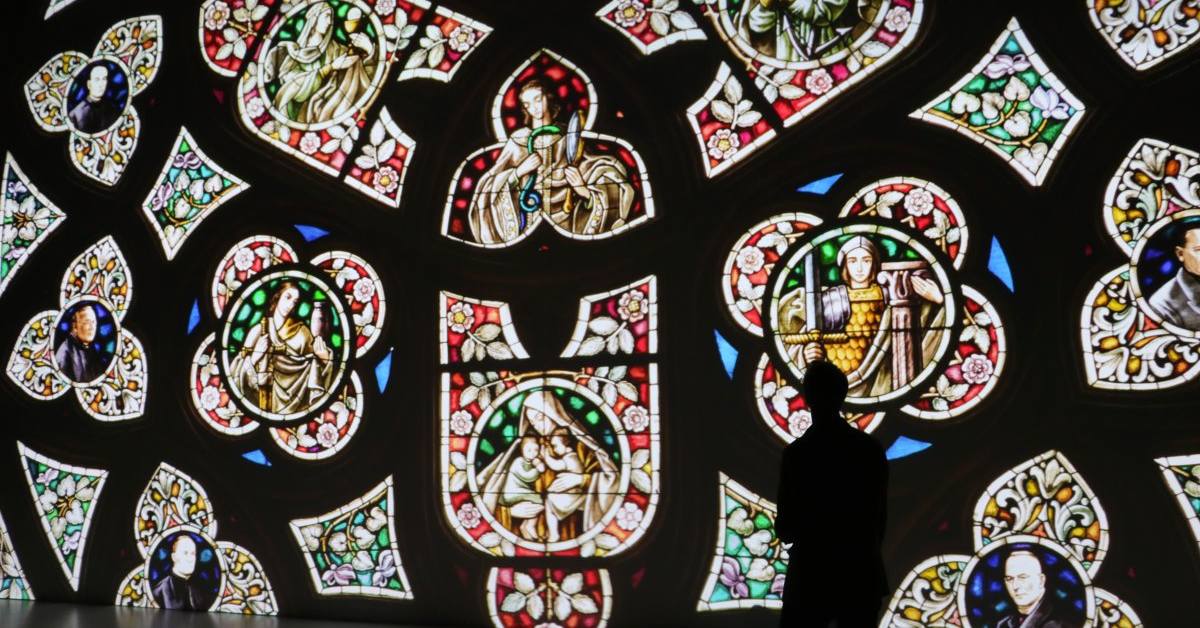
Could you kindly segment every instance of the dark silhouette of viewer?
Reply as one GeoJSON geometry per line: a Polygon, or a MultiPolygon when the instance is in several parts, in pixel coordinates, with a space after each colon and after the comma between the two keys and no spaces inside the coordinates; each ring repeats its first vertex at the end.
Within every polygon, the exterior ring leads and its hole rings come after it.
{"type": "Polygon", "coordinates": [[[782,541],[791,543],[781,623],[784,628],[807,627],[867,628],[876,626],[883,596],[889,593],[881,552],[886,519],[887,463],[882,447],[871,437],[851,427],[840,413],[848,388],[847,378],[834,364],[818,360],[807,367],[803,384],[805,398],[814,422],[804,435],[786,447],[783,456],[778,498],[777,533],[782,541]]]}

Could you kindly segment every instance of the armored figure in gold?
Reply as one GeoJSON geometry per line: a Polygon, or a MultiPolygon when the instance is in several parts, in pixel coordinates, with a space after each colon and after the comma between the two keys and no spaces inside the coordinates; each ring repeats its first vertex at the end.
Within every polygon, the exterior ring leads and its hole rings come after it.
{"type": "Polygon", "coordinates": [[[925,261],[882,262],[877,246],[867,237],[855,236],[844,243],[836,255],[844,285],[815,290],[811,298],[805,286],[783,296],[778,307],[779,333],[790,359],[802,368],[812,361],[826,359],[846,373],[850,383],[850,396],[870,398],[885,395],[909,383],[929,362],[934,361],[947,325],[943,291],[931,277],[925,261]]]}

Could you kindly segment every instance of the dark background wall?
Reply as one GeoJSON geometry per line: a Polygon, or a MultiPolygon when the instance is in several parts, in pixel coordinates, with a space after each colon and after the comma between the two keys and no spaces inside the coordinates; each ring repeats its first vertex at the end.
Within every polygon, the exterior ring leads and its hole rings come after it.
{"type": "MultiPolygon", "coordinates": [[[[774,496],[780,444],[757,417],[750,384],[758,351],[746,341],[732,383],[722,370],[711,332],[742,340],[721,304],[718,273],[729,247],[743,230],[776,212],[793,209],[831,218],[854,190],[882,176],[907,175],[934,180],[960,201],[974,231],[964,274],[1000,308],[1010,338],[1008,370],[986,405],[966,418],[942,424],[890,414],[875,434],[885,446],[901,434],[935,443],[931,449],[894,463],[886,556],[894,584],[917,562],[936,553],[971,553],[970,512],[986,485],[1007,469],[1051,448],[1064,452],[1091,486],[1108,512],[1113,543],[1096,583],[1125,599],[1151,625],[1172,625],[1199,612],[1200,553],[1152,459],[1200,451],[1195,384],[1155,393],[1110,393],[1088,388],[1083,379],[1078,323],[1083,296],[1099,276],[1122,261],[1103,229],[1100,212],[1106,183],[1136,140],[1148,136],[1184,146],[1200,145],[1191,87],[1200,79],[1194,51],[1139,75],[1118,58],[1093,29],[1084,2],[929,2],[920,38],[901,59],[713,182],[705,178],[683,112],[708,86],[720,60],[738,66],[711,30],[709,42],[678,44],[646,58],[592,15],[600,2],[444,2],[496,30],[449,85],[427,81],[388,82],[378,101],[418,143],[398,212],[384,207],[247,136],[231,107],[234,83],[206,70],[196,41],[197,3],[83,0],[44,23],[41,3],[11,3],[3,24],[0,149],[12,151],[26,173],[70,217],[19,272],[3,296],[0,340],[5,358],[26,319],[54,303],[65,264],[104,234],[113,234],[131,265],[136,291],[126,323],[144,343],[150,364],[149,402],[143,419],[112,425],[90,419],[70,398],[35,403],[4,378],[0,386],[0,507],[37,599],[111,603],[120,580],[138,560],[131,528],[136,500],[159,462],[167,461],[202,482],[216,506],[223,539],[237,540],[262,560],[284,614],[399,621],[486,622],[484,587],[490,561],[459,542],[442,516],[438,459],[437,290],[510,301],[525,346],[549,365],[570,335],[578,298],[655,272],[660,290],[663,460],[662,500],[650,532],[632,551],[601,562],[614,578],[613,625],[769,625],[776,614],[761,610],[697,614],[694,608],[713,556],[719,470],[767,497],[774,496]],[[186,395],[189,361],[199,338],[185,335],[192,300],[205,301],[216,262],[235,241],[257,232],[285,237],[306,255],[337,247],[352,251],[377,266],[388,289],[389,317],[381,343],[396,348],[392,383],[383,395],[366,386],[368,414],[355,440],[334,459],[314,464],[274,455],[269,469],[240,458],[257,445],[272,454],[265,429],[236,443],[200,425],[186,395]],[[653,183],[658,218],[611,241],[569,242],[544,229],[511,250],[477,251],[437,236],[446,190],[460,159],[491,140],[490,101],[509,72],[541,46],[576,62],[594,80],[601,104],[595,130],[625,138],[642,153],[653,183]],[[40,132],[23,101],[21,84],[49,57],[66,49],[89,51],[110,23],[145,12],[163,15],[165,52],[158,79],[137,100],[143,131],[130,169],[111,190],[88,182],[69,165],[65,136],[40,132]],[[1087,106],[1087,114],[1043,187],[1031,188],[995,156],[958,135],[906,117],[974,66],[1014,13],[1051,69],[1087,106]],[[399,547],[416,599],[402,602],[317,596],[287,523],[290,519],[324,512],[364,493],[387,474],[395,474],[399,547]],[[167,263],[139,208],[183,124],[209,156],[253,186],[205,221],[174,261],[167,263]],[[45,540],[20,469],[16,440],[56,459],[111,471],[93,521],[78,593],[70,590],[45,540]],[[1014,274],[1015,296],[986,272],[986,244],[993,234],[1005,245],[1014,274]],[[796,186],[839,171],[847,174],[826,198],[797,194],[796,186]],[[291,224],[325,226],[332,235],[305,249],[291,224]]],[[[203,307],[207,330],[216,323],[203,307]]]]}

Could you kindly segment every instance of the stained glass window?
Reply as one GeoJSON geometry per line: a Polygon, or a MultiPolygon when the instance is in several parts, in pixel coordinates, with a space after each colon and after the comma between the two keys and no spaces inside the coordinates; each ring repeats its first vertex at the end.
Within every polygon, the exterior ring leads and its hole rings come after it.
{"type": "MultiPolygon", "coordinates": [[[[1019,625],[1016,581],[1021,572],[1063,625],[1134,628],[1200,615],[1200,459],[1193,425],[1200,368],[1200,146],[1187,88],[1200,80],[1200,11],[1195,0],[1075,0],[1035,3],[926,2],[922,0],[611,0],[529,3],[434,0],[201,0],[134,11],[120,2],[42,0],[11,4],[0,33],[12,50],[0,93],[6,111],[0,219],[0,304],[3,316],[0,465],[0,490],[0,598],[73,603],[99,599],[123,606],[416,624],[521,626],[774,626],[793,564],[773,529],[780,454],[814,424],[802,380],[813,359],[835,361],[852,379],[844,420],[879,443],[890,463],[889,525],[883,548],[892,595],[880,609],[882,627],[1019,625]]],[[[805,514],[839,526],[846,515],[811,505],[805,514]]],[[[833,473],[813,480],[854,492],[833,473]]]]}

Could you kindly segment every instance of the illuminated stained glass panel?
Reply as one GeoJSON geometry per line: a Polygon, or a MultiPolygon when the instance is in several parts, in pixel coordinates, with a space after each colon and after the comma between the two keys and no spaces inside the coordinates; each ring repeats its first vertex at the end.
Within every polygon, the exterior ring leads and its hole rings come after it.
{"type": "Polygon", "coordinates": [[[1041,606],[1045,615],[1066,625],[1131,626],[1140,623],[1133,608],[1096,584],[1109,544],[1108,520],[1100,501],[1069,460],[1061,452],[1050,450],[1003,473],[985,489],[975,507],[972,523],[973,555],[945,555],[928,558],[909,571],[894,594],[880,625],[894,627],[966,625],[997,628],[1021,621],[1015,605],[1041,606]],[[1016,592],[1005,583],[1007,579],[1023,575],[1039,583],[1016,592]]]}
{"type": "Polygon", "coordinates": [[[604,355],[632,355],[658,353],[658,308],[657,281],[655,276],[650,276],[631,284],[603,293],[581,298],[575,330],[569,343],[562,353],[562,357],[604,355]]]}
{"type": "Polygon", "coordinates": [[[247,55],[276,0],[205,0],[200,6],[199,44],[206,63],[216,73],[230,77],[235,77],[244,64],[247,55]]]}
{"type": "Polygon", "coordinates": [[[492,31],[490,26],[441,6],[437,6],[421,34],[414,48],[407,58],[397,80],[401,81],[414,78],[428,78],[447,83],[451,81],[468,56],[480,47],[492,31]]]}
{"type": "Polygon", "coordinates": [[[443,501],[446,516],[458,535],[472,547],[494,556],[601,556],[619,553],[634,545],[652,521],[659,497],[659,450],[658,369],[654,365],[586,367],[578,371],[513,372],[508,370],[442,374],[442,389],[443,501]]]}
{"type": "Polygon", "coordinates": [[[443,291],[440,295],[440,342],[441,364],[462,363],[487,359],[496,360],[525,359],[529,357],[518,337],[512,318],[510,305],[504,302],[475,299],[443,291]]]}
{"type": "Polygon", "coordinates": [[[794,125],[836,100],[840,95],[892,63],[916,40],[924,14],[923,0],[870,0],[858,2],[800,3],[770,3],[735,0],[698,0],[732,53],[747,67],[748,74],[786,126],[794,125]]]}
{"type": "Polygon", "coordinates": [[[9,600],[30,601],[34,599],[34,595],[23,571],[15,549],[2,516],[0,516],[0,600],[9,600]]]}
{"type": "Polygon", "coordinates": [[[1121,59],[1138,71],[1148,70],[1189,49],[1195,44],[1200,33],[1200,12],[1192,2],[1178,0],[1165,2],[1157,0],[1125,0],[1118,2],[1085,2],[1089,16],[1094,26],[1105,41],[1118,55],[1121,59]]]}
{"type": "Polygon", "coordinates": [[[1051,71],[1026,37],[1014,17],[983,58],[965,75],[950,88],[913,113],[912,117],[950,129],[984,146],[1003,159],[1030,185],[1041,186],[1070,136],[1083,117],[1085,107],[1051,71]]]}
{"type": "Polygon", "coordinates": [[[218,312],[217,331],[206,336],[195,352],[188,381],[189,397],[202,424],[227,436],[245,436],[256,430],[260,422],[269,423],[271,440],[288,455],[308,461],[328,459],[344,449],[366,418],[360,367],[384,329],[387,308],[382,279],[368,261],[348,252],[337,250],[322,252],[306,263],[297,263],[297,252],[286,241],[262,234],[237,242],[218,262],[212,284],[213,303],[218,312]]]}
{"type": "Polygon", "coordinates": [[[222,205],[250,186],[217,164],[203,152],[187,129],[182,128],[154,186],[142,205],[142,210],[158,236],[168,260],[173,259],[187,239],[202,222],[222,205]]]}
{"type": "Polygon", "coordinates": [[[141,417],[145,407],[148,378],[146,354],[140,341],[123,323],[133,292],[128,266],[120,249],[111,237],[105,237],[91,246],[70,263],[60,285],[58,309],[38,312],[25,324],[9,357],[7,374],[25,393],[38,400],[54,399],[73,389],[83,410],[100,421],[120,421],[141,417]]]}
{"type": "Polygon", "coordinates": [[[698,611],[715,611],[748,608],[757,606],[776,609],[782,608],[782,597],[788,566],[788,544],[782,542],[776,535],[774,526],[777,509],[775,504],[761,497],[721,472],[716,548],[710,572],[705,584],[697,607],[698,611]]]}
{"type": "Polygon", "coordinates": [[[754,108],[754,102],[745,96],[741,82],[735,77],[727,64],[722,63],[718,68],[716,76],[702,97],[687,109],[687,119],[698,142],[706,175],[711,178],[720,174],[748,156],[775,137],[776,133],[762,113],[754,108]]]}
{"type": "Polygon", "coordinates": [[[644,55],[649,55],[667,46],[680,42],[706,40],[707,36],[687,10],[680,5],[687,0],[613,0],[599,9],[596,13],[600,20],[622,34],[644,55]]]}
{"type": "Polygon", "coordinates": [[[36,250],[66,219],[66,215],[35,186],[24,173],[10,153],[6,153],[2,178],[3,200],[0,209],[0,296],[17,272],[36,250]]]}
{"type": "Polygon", "coordinates": [[[366,122],[366,112],[378,96],[391,67],[412,42],[417,26],[429,5],[421,0],[355,0],[343,11],[340,3],[329,0],[305,0],[289,3],[286,10],[265,29],[253,60],[247,63],[237,87],[236,103],[242,125],[253,135],[314,168],[335,177],[339,175],[353,153],[366,122]],[[310,83],[308,66],[314,54],[337,60],[315,85],[310,83]],[[330,34],[335,31],[347,33],[344,43],[330,34]]]}
{"type": "Polygon", "coordinates": [[[101,493],[108,474],[106,470],[81,467],[60,462],[38,453],[18,441],[17,446],[25,478],[43,529],[55,556],[72,590],[78,590],[82,566],[90,528],[101,493]]]}
{"type": "Polygon", "coordinates": [[[372,198],[395,208],[399,207],[404,182],[417,143],[398,127],[387,108],[383,106],[368,135],[368,140],[360,145],[344,179],[346,184],[372,198]]]}
{"type": "Polygon", "coordinates": [[[1184,455],[1160,458],[1156,460],[1169,490],[1176,500],[1197,543],[1200,543],[1200,455],[1184,455]]]}
{"type": "Polygon", "coordinates": [[[520,568],[503,567],[490,569],[487,584],[487,607],[495,628],[509,628],[519,626],[570,626],[578,628],[602,628],[606,626],[612,605],[612,591],[608,571],[604,569],[520,568]]]}
{"type": "Polygon", "coordinates": [[[1200,371],[1200,307],[1189,295],[1195,293],[1200,262],[1195,253],[1200,250],[1200,199],[1195,190],[1195,180],[1200,169],[1200,156],[1195,151],[1146,137],[1135,144],[1109,181],[1102,210],[1104,226],[1124,258],[1118,266],[1100,277],[1085,297],[1080,316],[1084,368],[1089,385],[1096,388],[1133,391],[1149,391],[1178,386],[1194,380],[1200,371]]]}
{"type": "Polygon", "coordinates": [[[404,600],[413,598],[413,593],[402,565],[395,534],[393,478],[389,475],[384,481],[362,496],[332,511],[316,517],[297,519],[290,522],[291,529],[307,564],[315,590],[322,596],[349,595],[404,600]]]}
{"type": "Polygon", "coordinates": [[[593,131],[598,109],[597,93],[590,79],[574,64],[552,51],[542,49],[517,68],[502,84],[491,107],[492,126],[497,143],[477,150],[465,158],[452,179],[442,222],[442,235],[475,246],[501,249],[524,239],[543,222],[567,238],[585,240],[608,238],[638,226],[654,216],[654,203],[649,179],[641,157],[626,140],[593,131]]]}
{"type": "Polygon", "coordinates": [[[277,615],[278,607],[273,589],[258,558],[249,550],[233,542],[217,539],[218,523],[216,511],[203,486],[190,475],[163,461],[152,475],[136,505],[133,530],[141,560],[118,585],[114,604],[120,606],[232,613],[246,615],[277,615]],[[183,586],[176,584],[176,574],[190,566],[193,571],[183,586]]]}
{"type": "Polygon", "coordinates": [[[162,21],[160,16],[149,15],[123,20],[112,25],[102,36],[91,54],[72,51],[58,53],[25,82],[25,98],[36,123],[47,132],[68,132],[68,152],[72,163],[82,174],[106,186],[115,185],[127,168],[138,142],[141,123],[132,99],[148,88],[156,76],[162,57],[161,33],[162,21]]]}

